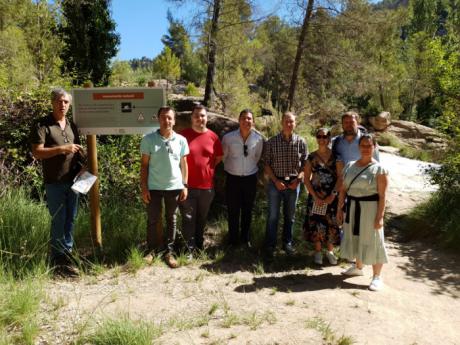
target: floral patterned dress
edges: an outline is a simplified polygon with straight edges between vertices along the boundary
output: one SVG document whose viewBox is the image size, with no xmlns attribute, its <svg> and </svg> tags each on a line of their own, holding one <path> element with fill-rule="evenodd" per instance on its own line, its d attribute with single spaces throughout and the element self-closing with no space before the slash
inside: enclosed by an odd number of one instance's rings
<svg viewBox="0 0 460 345">
<path fill-rule="evenodd" d="M 330 243 L 334 245 L 340 244 L 340 229 L 337 224 L 336 217 L 338 198 L 336 197 L 333 203 L 327 206 L 327 210 L 325 215 L 313 214 L 313 198 L 310 194 L 307 199 L 307 210 L 303 227 L 306 240 L 314 243 L 319 241 L 323 244 Z M 312 171 L 311 182 L 313 188 L 319 195 L 328 196 L 333 190 L 337 180 L 336 157 L 332 154 L 327 162 L 323 162 L 316 151 L 311 153 L 308 157 Z"/>
</svg>

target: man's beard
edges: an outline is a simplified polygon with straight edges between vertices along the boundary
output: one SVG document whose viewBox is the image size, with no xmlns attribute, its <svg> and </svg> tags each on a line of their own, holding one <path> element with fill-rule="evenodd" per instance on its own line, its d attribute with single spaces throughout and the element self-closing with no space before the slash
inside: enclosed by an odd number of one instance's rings
<svg viewBox="0 0 460 345">
<path fill-rule="evenodd" d="M 358 130 L 357 129 L 353 129 L 348 131 L 344 130 L 344 132 L 343 132 L 345 136 L 356 136 L 358 132 Z"/>
</svg>

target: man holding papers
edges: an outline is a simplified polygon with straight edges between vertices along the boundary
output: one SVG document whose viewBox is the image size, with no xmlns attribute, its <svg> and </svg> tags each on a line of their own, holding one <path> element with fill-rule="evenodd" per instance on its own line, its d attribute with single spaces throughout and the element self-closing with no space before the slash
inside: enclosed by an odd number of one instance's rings
<svg viewBox="0 0 460 345">
<path fill-rule="evenodd" d="M 51 92 L 52 113 L 38 121 L 32 129 L 30 139 L 32 146 L 32 153 L 35 158 L 42 161 L 47 203 L 51 218 L 50 244 L 51 248 L 50 262 L 55 268 L 55 273 L 60 275 L 69 276 L 79 275 L 71 260 L 71 255 L 73 244 L 73 234 L 74 222 L 77 214 L 78 196 L 71 188 L 74 178 L 83 170 L 83 151 L 75 124 L 66 117 L 72 99 L 71 95 L 62 89 L 56 89 Z"/>
</svg>

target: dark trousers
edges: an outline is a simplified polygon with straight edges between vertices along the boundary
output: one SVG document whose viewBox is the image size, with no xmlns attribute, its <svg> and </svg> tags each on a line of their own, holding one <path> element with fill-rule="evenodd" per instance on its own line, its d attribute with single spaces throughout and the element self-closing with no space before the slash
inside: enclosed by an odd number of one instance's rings
<svg viewBox="0 0 460 345">
<path fill-rule="evenodd" d="M 203 249 L 203 235 L 209 209 L 215 193 L 213 189 L 198 189 L 190 188 L 188 192 L 188 198 L 180 204 L 180 208 L 182 217 L 182 233 L 186 242 L 187 246 L 190 251 L 196 248 Z"/>
<path fill-rule="evenodd" d="M 228 225 L 230 241 L 230 244 L 236 245 L 240 242 L 245 243 L 249 242 L 251 238 L 250 229 L 252 218 L 252 212 L 256 194 L 257 178 L 257 174 L 246 176 L 237 176 L 226 173 L 226 194 L 228 214 Z M 239 237 L 240 225 L 241 223 L 241 233 Z"/>
<path fill-rule="evenodd" d="M 176 235 L 176 213 L 178 205 L 178 200 L 181 190 L 150 190 L 150 201 L 147 207 L 148 218 L 147 233 L 147 242 L 149 250 L 158 250 L 164 248 L 159 248 L 162 243 L 155 243 L 156 237 L 155 235 L 158 222 L 161 216 L 161 203 L 164 198 L 167 233 L 167 251 L 171 253 L 174 251 L 174 243 Z"/>
</svg>

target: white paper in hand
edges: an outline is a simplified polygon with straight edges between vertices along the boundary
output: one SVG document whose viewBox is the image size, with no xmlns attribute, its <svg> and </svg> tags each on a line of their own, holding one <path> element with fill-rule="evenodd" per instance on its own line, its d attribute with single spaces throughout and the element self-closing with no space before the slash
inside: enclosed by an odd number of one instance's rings
<svg viewBox="0 0 460 345">
<path fill-rule="evenodd" d="M 74 192 L 83 194 L 87 194 L 87 193 L 90 189 L 94 183 L 96 181 L 97 177 L 86 171 L 85 172 L 77 177 L 74 181 L 74 183 L 71 188 Z"/>
</svg>

